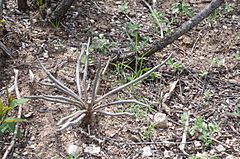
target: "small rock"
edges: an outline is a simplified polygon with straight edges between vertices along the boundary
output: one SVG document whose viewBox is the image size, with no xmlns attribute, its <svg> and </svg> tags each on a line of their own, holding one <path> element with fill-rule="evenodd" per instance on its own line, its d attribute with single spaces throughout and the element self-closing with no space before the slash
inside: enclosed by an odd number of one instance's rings
<svg viewBox="0 0 240 159">
<path fill-rule="evenodd" d="M 91 146 L 87 146 L 84 150 L 85 153 L 89 153 L 93 155 L 96 155 L 100 153 L 100 147 L 99 147 L 95 145 L 89 145 Z"/>
<path fill-rule="evenodd" d="M 142 150 L 143 150 L 142 156 L 144 157 L 148 157 L 152 156 L 152 152 L 150 146 L 145 146 L 145 148 L 144 146 Z"/>
<path fill-rule="evenodd" d="M 171 151 L 169 151 L 165 150 L 164 153 L 164 158 L 169 158 L 169 159 L 173 157 L 174 155 L 175 154 Z"/>
<path fill-rule="evenodd" d="M 224 152 L 226 150 L 223 145 L 218 145 L 216 148 L 217 151 L 220 152 Z"/>
<path fill-rule="evenodd" d="M 201 142 L 199 141 L 194 141 L 195 148 L 196 147 L 200 147 L 201 146 Z"/>
<path fill-rule="evenodd" d="M 168 127 L 168 122 L 166 114 L 158 112 L 158 114 L 157 112 L 154 116 L 154 123 L 156 123 L 155 127 L 158 128 L 160 128 L 164 129 Z"/>
<path fill-rule="evenodd" d="M 186 36 L 184 36 L 183 39 L 183 43 L 187 45 L 190 45 L 192 43 L 192 39 L 190 37 Z"/>
<path fill-rule="evenodd" d="M 78 156 L 80 152 L 80 148 L 77 146 L 72 144 L 68 146 L 67 151 L 68 154 L 74 156 L 74 157 Z"/>
</svg>

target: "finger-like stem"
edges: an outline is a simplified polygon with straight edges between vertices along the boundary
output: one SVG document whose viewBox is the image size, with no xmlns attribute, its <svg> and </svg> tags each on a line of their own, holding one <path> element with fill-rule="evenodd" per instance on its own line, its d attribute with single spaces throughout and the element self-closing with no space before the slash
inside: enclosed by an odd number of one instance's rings
<svg viewBox="0 0 240 159">
<path fill-rule="evenodd" d="M 84 51 L 85 53 L 85 49 L 86 48 L 82 47 L 81 52 L 78 58 L 76 68 L 76 81 L 78 92 L 80 98 L 82 98 L 82 91 L 80 83 L 80 74 L 81 62 Z"/>
<path fill-rule="evenodd" d="M 88 68 L 88 64 L 89 60 L 88 62 L 89 51 L 90 41 L 90 37 L 88 40 L 87 47 L 85 55 L 85 64 L 84 68 L 83 81 L 84 93 L 85 97 L 85 101 L 87 101 L 87 82 Z"/>
<path fill-rule="evenodd" d="M 38 57 L 37 59 L 39 63 L 43 69 L 44 71 L 52 81 L 56 84 L 55 87 L 56 87 L 65 93 L 68 92 L 69 96 L 70 95 L 75 99 L 83 103 L 83 102 L 80 97 L 76 94 L 70 89 L 63 84 L 52 75 L 42 64 L 39 59 Z"/>
<path fill-rule="evenodd" d="M 65 98 L 67 99 L 64 98 L 66 97 L 60 98 L 56 98 L 53 96 L 44 95 L 42 96 L 27 96 L 24 98 L 34 99 L 34 100 L 38 99 L 42 99 L 47 101 L 59 103 L 66 104 L 74 105 L 80 108 L 84 108 L 83 107 L 78 101 L 74 101 L 70 99 Z"/>
<path fill-rule="evenodd" d="M 68 127 L 80 122 L 81 122 L 81 121 L 86 115 L 87 114 L 83 114 L 81 115 L 77 118 L 77 119 L 73 121 L 67 122 L 61 126 L 60 127 L 57 131 L 60 131 L 65 129 L 68 128 Z"/>
<path fill-rule="evenodd" d="M 118 100 L 120 101 L 115 101 L 107 104 L 98 106 L 93 109 L 94 111 L 97 110 L 107 107 L 113 105 L 117 105 L 124 104 L 133 103 L 145 106 L 149 106 L 148 105 L 136 100 Z"/>
<path fill-rule="evenodd" d="M 172 52 L 162 63 L 154 67 L 150 70 L 137 78 L 123 85 L 118 87 L 102 96 L 96 100 L 96 103 L 113 94 L 133 84 L 140 81 L 141 80 L 142 80 L 148 76 L 158 68 L 163 65 L 169 60 L 172 55 Z"/>
<path fill-rule="evenodd" d="M 91 101 L 91 106 L 90 104 L 91 108 L 94 104 L 96 95 L 97 95 L 98 88 L 100 79 L 101 65 L 101 61 L 99 61 L 97 71 L 95 75 L 94 81 L 93 84 L 92 96 Z"/>
<path fill-rule="evenodd" d="M 114 113 L 102 111 L 95 111 L 104 115 L 115 116 L 123 116 L 124 115 L 133 117 L 134 114 L 128 112 Z"/>
<path fill-rule="evenodd" d="M 77 111 L 73 113 L 72 114 L 65 117 L 61 118 L 57 124 L 58 125 L 60 125 L 66 122 L 68 119 L 73 117 L 77 115 L 77 116 L 81 115 L 87 111 L 85 110 L 79 110 L 81 111 Z"/>
</svg>

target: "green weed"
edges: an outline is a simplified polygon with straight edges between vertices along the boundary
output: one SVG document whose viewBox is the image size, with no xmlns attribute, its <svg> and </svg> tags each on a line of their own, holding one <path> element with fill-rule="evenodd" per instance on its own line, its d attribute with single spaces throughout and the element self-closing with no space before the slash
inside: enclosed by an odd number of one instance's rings
<svg viewBox="0 0 240 159">
<path fill-rule="evenodd" d="M 208 75 L 208 71 L 202 71 L 199 75 L 202 77 L 206 77 Z"/>
<path fill-rule="evenodd" d="M 108 41 L 110 40 L 103 37 L 98 38 L 98 37 L 94 39 L 93 40 L 93 41 L 90 47 L 90 52 L 97 52 L 104 55 L 108 54 L 110 52 L 110 48 L 115 46 L 115 43 Z"/>
<path fill-rule="evenodd" d="M 212 123 L 208 123 L 204 122 L 202 118 L 201 117 L 197 117 L 195 120 L 194 124 L 191 128 L 190 126 L 189 132 L 191 136 L 193 136 L 199 134 L 198 137 L 204 144 L 205 146 L 209 146 L 212 142 L 212 140 L 210 138 L 211 135 L 218 131 L 217 126 L 217 125 Z"/>
<path fill-rule="evenodd" d="M 7 100 L 7 104 L 3 104 L 5 103 L 2 101 L 0 101 L 0 136 L 1 136 L 5 133 L 13 133 L 15 129 L 15 125 L 17 122 L 21 122 L 26 121 L 26 120 L 18 118 L 9 117 L 8 115 L 9 111 L 17 107 L 18 105 L 23 104 L 27 102 L 27 99 L 14 99 L 10 97 L 8 97 Z"/>
<path fill-rule="evenodd" d="M 234 10 L 232 6 L 232 4 L 228 3 L 226 3 L 224 9 L 227 14 L 233 13 L 231 12 Z"/>
<path fill-rule="evenodd" d="M 150 70 L 150 68 L 146 67 L 145 68 L 143 64 L 144 62 L 144 58 L 142 55 L 142 57 L 136 60 L 135 64 L 135 68 L 132 68 L 132 67 L 128 65 L 123 63 L 119 64 L 113 64 L 115 68 L 115 72 L 116 72 L 119 79 L 123 79 L 125 83 L 126 82 L 131 81 L 142 75 L 146 72 Z M 155 79 L 161 76 L 158 72 L 154 72 L 149 75 L 148 79 Z"/>
<path fill-rule="evenodd" d="M 217 67 L 221 66 L 224 62 L 224 61 L 218 58 L 214 58 L 210 60 L 209 59 L 210 67 L 212 67 L 217 66 Z"/>
<path fill-rule="evenodd" d="M 238 51 L 237 53 L 234 57 L 236 61 L 240 62 L 240 53 Z"/>
<path fill-rule="evenodd" d="M 218 9 L 215 10 L 210 14 L 208 18 L 208 22 L 209 22 L 211 26 L 215 24 L 216 24 L 217 20 L 217 19 L 220 15 L 220 13 Z"/>
<path fill-rule="evenodd" d="M 186 4 L 180 1 L 178 1 L 172 5 L 171 9 L 173 14 L 176 14 L 178 16 L 187 16 L 191 17 L 193 16 L 193 12 L 190 7 Z"/>
<path fill-rule="evenodd" d="M 183 66 L 179 63 L 175 62 L 171 57 L 167 62 L 166 64 L 169 65 L 169 66 L 177 71 L 178 71 L 182 70 Z"/>
<path fill-rule="evenodd" d="M 36 6 L 40 9 L 42 9 L 44 4 L 44 0 L 36 0 Z"/>
<path fill-rule="evenodd" d="M 124 13 L 127 12 L 128 8 L 127 4 L 125 3 L 121 3 L 121 5 L 119 7 L 120 12 Z"/>
<path fill-rule="evenodd" d="M 132 24 L 131 22 L 127 24 L 126 32 L 127 38 L 129 41 L 130 42 L 129 51 L 132 51 L 137 52 L 142 49 L 145 48 L 147 43 L 149 42 L 150 38 L 148 36 L 142 37 L 140 39 L 138 31 L 139 27 L 137 24 L 133 23 Z"/>
<path fill-rule="evenodd" d="M 154 129 L 155 125 L 156 124 L 153 123 L 149 124 L 146 128 L 142 128 L 141 131 L 141 132 L 143 136 L 144 140 L 149 141 L 151 141 Z"/>
<path fill-rule="evenodd" d="M 233 116 L 240 117 L 240 104 L 237 104 L 235 107 L 234 111 L 232 112 L 227 112 L 228 115 Z"/>
<path fill-rule="evenodd" d="M 154 31 L 158 33 L 160 32 L 158 31 L 162 28 L 159 27 L 162 27 L 163 31 L 164 32 L 168 35 L 172 32 L 171 25 L 171 23 L 173 22 L 169 21 L 169 19 L 165 17 L 164 13 L 161 12 L 155 9 L 153 9 L 151 13 L 151 20 L 153 24 L 154 27 Z"/>
<path fill-rule="evenodd" d="M 209 90 L 205 90 L 203 94 L 204 96 L 204 100 L 207 101 L 211 100 L 214 94 Z"/>
</svg>

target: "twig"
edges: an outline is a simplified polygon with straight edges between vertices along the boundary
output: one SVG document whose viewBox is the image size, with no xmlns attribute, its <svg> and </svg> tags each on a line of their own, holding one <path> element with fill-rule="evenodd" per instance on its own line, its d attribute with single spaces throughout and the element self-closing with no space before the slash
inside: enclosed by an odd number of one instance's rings
<svg viewBox="0 0 240 159">
<path fill-rule="evenodd" d="M 186 115 L 186 119 L 184 127 L 184 131 L 183 132 L 181 144 L 180 143 L 179 149 L 186 155 L 190 155 L 183 149 L 185 148 L 187 135 L 189 123 L 189 112 L 187 112 Z"/>
<path fill-rule="evenodd" d="M 12 149 L 14 147 L 18 131 L 19 125 L 21 123 L 16 123 L 16 124 L 13 136 L 11 142 L 9 146 L 6 150 L 2 158 L 3 159 L 7 159 L 8 157 L 8 155 Z M 19 70 L 15 69 L 14 68 L 15 78 L 14 82 L 15 84 L 15 90 L 17 99 L 20 99 L 21 98 L 20 93 L 18 88 L 18 84 L 17 82 L 18 78 L 18 74 Z M 17 117 L 20 118 L 21 118 L 22 110 L 22 105 L 19 105 L 18 109 L 18 113 Z"/>
<path fill-rule="evenodd" d="M 110 59 L 112 58 L 109 58 L 107 62 L 105 67 L 104 68 L 102 72 L 102 75 L 104 75 L 110 63 Z"/>
</svg>

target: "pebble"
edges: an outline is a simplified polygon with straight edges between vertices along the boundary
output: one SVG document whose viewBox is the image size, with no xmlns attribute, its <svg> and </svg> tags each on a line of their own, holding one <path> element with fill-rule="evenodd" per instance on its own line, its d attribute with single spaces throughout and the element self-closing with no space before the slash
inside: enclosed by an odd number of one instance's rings
<svg viewBox="0 0 240 159">
<path fill-rule="evenodd" d="M 143 150 L 142 156 L 144 157 L 148 157 L 152 156 L 152 151 L 150 146 L 145 146 L 144 148 L 143 146 L 142 152 Z"/>
<path fill-rule="evenodd" d="M 67 152 L 70 156 L 71 155 L 75 157 L 78 156 L 80 152 L 80 148 L 78 146 L 71 144 L 67 147 Z"/>
</svg>

